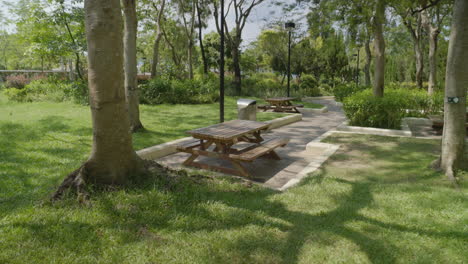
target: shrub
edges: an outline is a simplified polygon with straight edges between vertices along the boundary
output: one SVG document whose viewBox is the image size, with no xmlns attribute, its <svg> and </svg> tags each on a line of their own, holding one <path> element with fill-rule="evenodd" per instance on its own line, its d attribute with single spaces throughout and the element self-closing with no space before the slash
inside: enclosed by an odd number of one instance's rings
<svg viewBox="0 0 468 264">
<path fill-rule="evenodd" d="M 26 92 L 24 89 L 12 88 L 5 88 L 3 92 L 6 97 L 11 101 L 22 102 L 24 102 L 26 97 Z"/>
<path fill-rule="evenodd" d="M 313 75 L 309 75 L 305 74 L 301 76 L 301 82 L 299 86 L 299 93 L 304 96 L 319 96 L 320 94 L 320 90 L 318 86 L 318 83 L 316 79 Z"/>
<path fill-rule="evenodd" d="M 140 86 L 140 102 L 147 104 L 160 104 L 164 103 L 175 104 L 194 104 L 211 103 L 216 101 L 218 97 L 216 80 L 212 78 L 205 78 L 207 79 L 193 80 L 178 80 L 154 79 Z"/>
<path fill-rule="evenodd" d="M 89 103 L 89 92 L 87 83 L 82 81 L 76 81 L 74 82 L 64 86 L 64 89 L 65 97 L 75 103 L 84 105 L 88 105 Z"/>
<path fill-rule="evenodd" d="M 333 93 L 337 101 L 342 102 L 346 99 L 345 98 L 359 92 L 369 88 L 370 87 L 362 86 L 357 86 L 357 85 L 353 83 L 348 84 L 346 83 L 345 83 L 337 85 L 333 90 Z"/>
<path fill-rule="evenodd" d="M 70 100 L 79 103 L 85 104 L 88 100 L 87 85 L 81 82 L 76 82 L 72 83 L 56 80 L 40 79 L 31 82 L 21 89 L 15 88 L 6 88 L 4 93 L 10 101 L 25 102 L 36 102 L 45 101 L 60 102 Z"/>
<path fill-rule="evenodd" d="M 410 102 L 407 97 L 399 90 L 390 90 L 386 92 L 384 97 L 374 97 L 371 90 L 365 90 L 347 97 L 342 104 L 350 125 L 357 126 L 382 128 L 399 129 L 400 127 L 402 118 L 406 116 L 406 110 Z"/>
<path fill-rule="evenodd" d="M 30 82 L 28 78 L 24 75 L 11 75 L 6 77 L 5 87 L 7 88 L 11 88 L 22 89 Z"/>
</svg>

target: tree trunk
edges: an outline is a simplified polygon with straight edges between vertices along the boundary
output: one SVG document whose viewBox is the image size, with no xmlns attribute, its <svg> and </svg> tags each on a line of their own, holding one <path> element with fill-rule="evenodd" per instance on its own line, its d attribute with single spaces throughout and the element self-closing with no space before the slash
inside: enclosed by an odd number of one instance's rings
<svg viewBox="0 0 468 264">
<path fill-rule="evenodd" d="M 468 44 L 468 8 L 468 1 L 464 0 L 455 0 L 454 9 L 448 52 L 446 73 L 445 92 L 445 97 L 456 97 L 460 98 L 460 102 L 456 103 L 444 103 L 444 124 L 442 142 L 442 148 L 440 160 L 440 167 L 451 180 L 455 181 L 455 171 L 468 164 L 468 159 L 465 153 L 465 140 L 466 130 L 465 126 L 466 118 L 466 99 L 468 83 Z"/>
<path fill-rule="evenodd" d="M 231 51 L 233 62 L 234 74 L 234 78 L 233 83 L 236 90 L 236 94 L 240 96 L 242 91 L 241 88 L 241 75 L 240 60 L 240 56 L 239 45 L 233 45 L 232 48 L 232 53 Z"/>
<path fill-rule="evenodd" d="M 373 19 L 374 35 L 375 67 L 374 77 L 373 92 L 374 96 L 383 97 L 384 91 L 385 64 L 385 42 L 383 34 L 383 25 L 385 17 L 385 0 L 376 0 L 375 14 Z"/>
<path fill-rule="evenodd" d="M 164 12 L 165 4 L 166 0 L 162 0 L 160 8 L 159 9 L 155 3 L 153 3 L 153 6 L 156 12 L 158 12 L 156 22 L 156 34 L 155 41 L 153 47 L 153 59 L 151 67 L 151 78 L 155 78 L 157 75 L 157 67 L 159 63 L 159 51 L 160 43 L 162 39 L 163 35 L 162 23 L 162 19 Z"/>
<path fill-rule="evenodd" d="M 119 0 L 85 0 L 85 22 L 88 47 L 88 58 L 90 101 L 93 129 L 93 143 L 90 157 L 80 168 L 67 177 L 54 195 L 54 199 L 59 198 L 65 189 L 75 186 L 79 189 L 86 183 L 103 184 L 124 184 L 137 174 L 143 166 L 141 161 L 133 149 L 132 144 L 132 136 L 128 128 L 130 124 L 125 99 L 123 67 L 123 45 L 121 8 Z"/>
<path fill-rule="evenodd" d="M 191 40 L 189 40 L 188 47 L 188 68 L 189 78 L 191 81 L 194 77 L 193 68 L 193 41 Z"/>
<path fill-rule="evenodd" d="M 201 11 L 198 1 L 196 3 L 198 22 L 198 35 L 200 48 L 203 64 L 203 66 L 204 74 L 208 74 L 208 63 L 206 57 L 203 41 L 202 32 L 202 26 Z"/>
<path fill-rule="evenodd" d="M 372 57 L 370 46 L 370 39 L 367 39 L 364 46 L 365 46 L 366 58 L 366 62 L 364 67 L 365 79 L 365 84 L 366 86 L 370 86 L 371 84 L 371 78 L 370 69 Z"/>
<path fill-rule="evenodd" d="M 422 50 L 421 39 L 419 38 L 417 39 L 413 39 L 414 51 L 415 55 L 416 71 L 416 77 L 415 75 L 416 80 L 416 84 L 419 89 L 423 88 L 423 77 L 424 59 Z"/>
<path fill-rule="evenodd" d="M 429 73 L 428 90 L 428 94 L 431 95 L 434 93 L 437 85 L 437 66 L 438 62 L 437 58 L 438 42 L 438 38 L 440 31 L 438 27 L 433 25 L 430 20 L 427 11 L 423 11 L 421 15 L 422 17 L 422 22 L 428 34 L 429 42 L 429 54 L 428 58 L 429 62 Z"/>
<path fill-rule="evenodd" d="M 153 47 L 153 59 L 151 67 L 151 78 L 155 78 L 157 75 L 157 67 L 159 63 L 159 50 L 160 44 L 162 37 L 162 33 L 157 33 Z"/>
<path fill-rule="evenodd" d="M 139 93 L 137 81 L 137 53 L 136 49 L 137 33 L 137 27 L 136 0 L 122 0 L 125 20 L 124 29 L 124 58 L 125 80 L 125 87 L 126 99 L 130 123 L 130 131 L 135 132 L 144 128 L 140 120 L 139 103 Z"/>
</svg>

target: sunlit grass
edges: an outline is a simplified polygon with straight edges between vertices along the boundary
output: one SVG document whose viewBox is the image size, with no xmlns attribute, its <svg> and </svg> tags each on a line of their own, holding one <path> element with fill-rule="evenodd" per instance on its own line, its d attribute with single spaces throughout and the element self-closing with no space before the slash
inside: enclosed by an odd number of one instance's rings
<svg viewBox="0 0 468 264">
<path fill-rule="evenodd" d="M 220 177 L 203 179 L 193 177 L 183 178 L 170 189 L 165 188 L 165 183 L 151 179 L 141 185 L 104 193 L 92 193 L 90 206 L 78 205 L 72 197 L 51 205 L 46 199 L 64 176 L 79 165 L 88 155 L 91 142 L 90 116 L 88 108 L 69 104 L 11 104 L 0 100 L 0 263 L 270 263 L 463 263 L 468 261 L 467 236 L 468 204 L 465 185 L 456 192 L 441 174 L 428 169 L 428 165 L 438 154 L 439 142 L 428 140 L 339 134 L 326 140 L 342 147 L 321 170 L 313 174 L 298 186 L 282 193 L 255 186 L 248 186 L 230 177 Z M 211 124 L 217 121 L 217 106 L 142 106 L 142 120 L 148 131 L 135 135 L 135 149 L 185 136 L 184 131 L 193 127 Z M 235 118 L 235 110 L 231 109 L 227 116 Z"/>
</svg>

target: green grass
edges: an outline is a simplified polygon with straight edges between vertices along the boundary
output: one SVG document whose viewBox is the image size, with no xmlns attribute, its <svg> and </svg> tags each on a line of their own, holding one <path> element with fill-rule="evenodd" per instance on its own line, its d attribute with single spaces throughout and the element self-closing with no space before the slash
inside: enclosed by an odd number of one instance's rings
<svg viewBox="0 0 468 264">
<path fill-rule="evenodd" d="M 90 150 L 89 111 L 84 107 L 68 104 L 11 104 L 0 101 L 0 263 L 269 263 L 463 263 L 468 261 L 467 245 L 468 241 L 468 205 L 466 187 L 462 186 L 461 191 L 455 191 L 441 174 L 428 169 L 427 165 L 438 155 L 439 142 L 428 140 L 340 134 L 326 140 L 343 146 L 320 171 L 315 173 L 299 185 L 283 193 L 245 184 L 231 177 L 202 178 L 196 177 L 181 178 L 177 184 L 168 189 L 161 180 L 149 180 L 143 184 L 109 192 L 92 194 L 91 206 L 78 205 L 71 197 L 51 205 L 46 199 L 64 176 L 79 165 Z M 149 143 L 156 144 L 183 135 L 183 130 L 205 122 L 209 123 L 216 120 L 215 106 L 162 106 L 158 109 L 144 106 L 142 110 L 144 122 L 152 135 L 136 135 L 135 146 L 140 149 Z M 197 120 L 208 116 L 211 120 Z"/>
</svg>

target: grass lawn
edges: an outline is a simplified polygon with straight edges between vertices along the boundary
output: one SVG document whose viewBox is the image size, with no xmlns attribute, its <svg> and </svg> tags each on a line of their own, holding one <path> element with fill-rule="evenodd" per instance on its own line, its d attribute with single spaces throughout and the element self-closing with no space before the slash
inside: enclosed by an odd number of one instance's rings
<svg viewBox="0 0 468 264">
<path fill-rule="evenodd" d="M 53 204 L 47 203 L 47 197 L 66 174 L 79 165 L 89 152 L 91 132 L 89 125 L 89 113 L 85 108 L 68 104 L 28 104 L 8 105 L 1 103 L 0 109 L 0 263 L 273 263 L 468 263 L 468 206 L 466 185 L 462 185 L 461 191 L 455 191 L 441 174 L 428 169 L 427 165 L 438 155 L 439 141 L 342 134 L 328 138 L 327 142 L 341 144 L 341 149 L 326 164 L 322 170 L 313 174 L 299 185 L 283 193 L 245 184 L 230 177 L 205 178 L 195 177 L 184 177 L 169 189 L 162 180 L 152 180 L 140 185 L 105 193 L 93 193 L 90 207 L 78 205 L 72 198 Z M 176 107 L 172 106 L 150 107 L 143 106 L 143 120 L 149 131 L 136 136 L 135 143 L 136 149 L 182 136 L 185 129 L 216 122 L 216 106 Z"/>
</svg>

